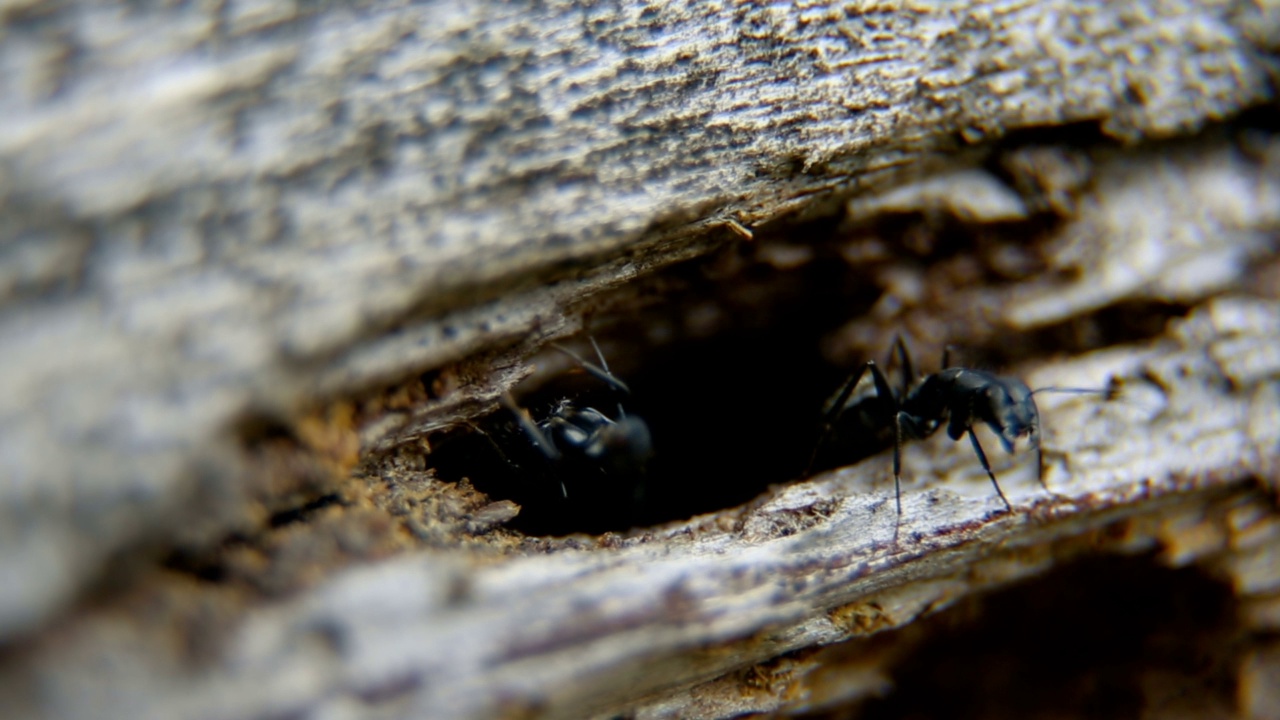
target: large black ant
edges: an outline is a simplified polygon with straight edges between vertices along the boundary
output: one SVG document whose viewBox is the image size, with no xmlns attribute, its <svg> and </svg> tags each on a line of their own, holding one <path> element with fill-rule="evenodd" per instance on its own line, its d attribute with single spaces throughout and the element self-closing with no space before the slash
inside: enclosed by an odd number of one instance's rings
<svg viewBox="0 0 1280 720">
<path fill-rule="evenodd" d="M 639 502 L 647 466 L 653 453 L 650 431 L 644 420 L 634 415 L 628 415 L 619 401 L 616 420 L 594 407 L 580 407 L 570 399 L 562 399 L 545 418 L 537 422 L 507 394 L 502 401 L 514 414 L 522 429 L 547 462 L 548 469 L 559 484 L 562 497 L 569 498 L 569 485 L 576 485 L 575 491 L 587 490 L 590 494 L 612 496 L 622 489 L 631 488 L 634 502 Z M 576 364 L 620 394 L 629 396 L 630 390 L 624 382 L 612 374 L 594 338 L 589 338 L 600 364 L 595 365 L 560 345 L 551 346 L 573 359 Z M 601 482 L 614 487 L 600 487 Z"/>
<path fill-rule="evenodd" d="M 1013 508 L 1001 488 L 974 430 L 975 423 L 984 423 L 996 433 L 1007 452 L 1014 453 L 1016 441 L 1024 435 L 1037 454 L 1038 479 L 1044 487 L 1039 413 L 1033 397 L 1040 392 L 1103 393 L 1092 389 L 1047 387 L 1031 390 L 1020 378 L 950 365 L 950 347 L 943 350 L 942 371 L 917 379 L 905 345 L 900 336 L 894 343 L 902 372 L 901 385 L 893 388 L 874 361 L 868 361 L 848 379 L 826 408 L 821 435 L 810 467 L 821 457 L 842 456 L 845 462 L 851 461 L 850 452 L 858 453 L 856 460 L 881 450 L 891 439 L 894 449 L 893 464 L 897 513 L 901 516 L 901 457 L 903 440 L 929 438 L 945 421 L 949 438 L 957 442 L 967 433 L 976 455 L 1008 512 Z M 869 371 L 875 391 L 849 402 L 853 392 Z"/>
</svg>

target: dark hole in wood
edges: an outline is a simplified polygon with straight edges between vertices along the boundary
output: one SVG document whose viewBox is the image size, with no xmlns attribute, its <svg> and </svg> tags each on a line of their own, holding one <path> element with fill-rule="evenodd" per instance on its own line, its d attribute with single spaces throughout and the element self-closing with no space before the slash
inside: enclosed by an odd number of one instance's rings
<svg viewBox="0 0 1280 720">
<path fill-rule="evenodd" d="M 895 688 L 887 695 L 852 707 L 828 708 L 807 718 L 1056 718 L 1233 717 L 1236 672 L 1246 646 L 1231 588 L 1194 569 L 1168 569 L 1147 558 L 1100 558 L 1068 566 L 1039 579 L 965 601 L 904 632 L 924 641 L 889 671 Z M 870 643 L 892 642 L 901 633 L 891 633 Z M 851 642 L 848 653 L 858 652 Z"/>
<path fill-rule="evenodd" d="M 767 239 L 730 248 L 719 256 L 678 266 L 654 280 L 664 299 L 641 308 L 599 313 L 590 323 L 613 369 L 632 389 L 631 397 L 621 398 L 627 412 L 644 418 L 651 427 L 655 456 L 643 484 L 611 478 L 561 477 L 503 410 L 480 422 L 484 435 L 463 431 L 438 439 L 430 463 L 447 481 L 466 477 L 490 497 L 515 500 L 523 509 L 509 526 L 535 536 L 618 531 L 680 519 L 742 504 L 773 484 L 800 479 L 816 443 L 821 407 L 852 368 L 869 358 L 883 363 L 889 348 L 861 349 L 859 362 L 843 368 L 832 364 L 822 354 L 822 339 L 845 322 L 866 313 L 882 292 L 875 281 L 875 269 L 889 263 L 918 267 L 923 273 L 934 263 L 1005 242 L 1027 245 L 1024 235 L 1040 232 L 1051 224 L 1043 217 L 978 237 L 954 220 L 895 214 L 868 231 L 895 238 L 921 222 L 928 225 L 928 248 L 887 242 L 892 254 L 872 262 L 850 263 L 839 252 L 849 230 L 831 221 L 790 230 L 785 239 Z M 957 345 L 966 365 L 997 368 L 1052 353 L 1079 352 L 1159 334 L 1169 318 L 1185 314 L 1186 306 L 1143 302 L 1114 307 L 1009 341 L 999 337 L 973 347 L 963 335 L 943 340 Z M 616 417 L 618 396 L 578 372 L 519 399 L 535 419 L 546 417 L 559 399 L 567 397 Z M 937 358 L 917 355 L 917 370 L 936 372 Z M 794 266 L 776 261 L 792 251 L 811 255 Z M 849 463 L 883 448 L 870 446 L 840 460 Z M 994 269 L 987 271 L 987 283 L 1011 282 Z M 590 357 L 590 347 L 582 342 L 578 350 Z"/>
</svg>

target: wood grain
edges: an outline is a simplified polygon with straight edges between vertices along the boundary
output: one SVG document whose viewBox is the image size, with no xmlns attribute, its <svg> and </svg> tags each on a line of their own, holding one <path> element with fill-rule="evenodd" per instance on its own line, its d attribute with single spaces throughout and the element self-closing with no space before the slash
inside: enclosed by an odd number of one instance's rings
<svg viewBox="0 0 1280 720">
<path fill-rule="evenodd" d="M 14 655 L 1 687 L 32 715 L 73 716 L 242 717 L 298 711 L 358 715 L 387 697 L 386 715 L 482 716 L 524 710 L 567 716 L 628 705 L 783 651 L 845 636 L 820 614 L 915 577 L 947 577 L 950 547 L 993 547 L 1032 530 L 1027 516 L 988 519 L 979 500 L 927 521 L 938 535 L 886 549 L 880 536 L 850 529 L 883 525 L 882 493 L 846 497 L 847 472 L 783 490 L 736 515 L 737 531 L 653 533 L 618 550 L 521 559 L 473 574 L 470 560 L 416 554 L 337 578 L 310 595 L 245 611 L 244 634 L 200 668 L 163 663 L 165 635 L 131 614 L 115 624 L 85 609 L 135 564 L 211 545 L 261 523 L 267 498 L 281 494 L 244 440 L 266 426 L 310 440 L 312 412 L 458 361 L 476 370 L 449 401 L 397 416 L 325 457 L 341 473 L 374 450 L 391 453 L 431 422 L 479 414 L 526 370 L 521 361 L 547 340 L 578 331 L 583 301 L 737 239 L 730 222 L 753 228 L 837 213 L 848 198 L 957 171 L 1010 133 L 1095 130 L 1117 153 L 1095 176 L 1107 190 L 1060 212 L 1076 218 L 1057 269 L 1114 272 L 1099 286 L 1037 284 L 1018 291 L 992 325 L 1026 329 L 1135 297 L 1174 297 L 1216 320 L 1198 334 L 1125 351 L 1111 373 L 1161 379 L 1168 417 L 1151 419 L 1168 440 L 1215 438 L 1212 452 L 1168 455 L 1148 465 L 1124 456 L 1146 441 L 1119 429 L 1101 451 L 1064 441 L 1076 513 L 1047 523 L 1053 537 L 1155 512 L 1162 498 L 1221 496 L 1248 476 L 1275 478 L 1265 447 L 1274 332 L 1236 326 L 1229 294 L 1275 249 L 1275 152 L 1265 141 L 1249 156 L 1242 141 L 1210 137 L 1218 124 L 1270 100 L 1279 24 L 1270 5 L 1217 2 L 816 2 L 771 6 L 729 4 L 368 2 L 338 5 L 285 2 L 51 4 L 0 2 L 0 520 L 0 640 Z M 786 505 L 827 508 L 793 539 L 774 540 L 768 527 L 796 522 Z M 1168 164 L 1136 145 L 1205 133 Z M 839 346 L 860 347 L 888 325 L 853 318 Z M 91 658 L 116 642 L 138 648 L 100 677 Z M 1103 237 L 1113 254 L 1084 257 L 1070 238 Z M 1192 213 L 1182 192 L 1240 187 L 1205 199 L 1206 213 Z M 1044 372 L 1092 373 L 1102 360 L 1078 357 Z M 37 697 L 17 679 L 35 675 L 60 691 Z M 1137 206 L 1151 221 L 1145 234 L 1125 234 Z M 1192 367 L 1187 378 L 1165 378 L 1162 362 Z M 626 670 L 659 658 L 641 685 Z M 604 609 L 587 623 L 571 597 Z M 388 605 L 370 617 L 358 596 Z M 40 634 L 57 618 L 64 640 Z M 804 581 L 794 598 L 778 577 Z M 919 316 L 905 322 L 974 322 Z M 459 650 L 441 667 L 440 646 Z"/>
</svg>

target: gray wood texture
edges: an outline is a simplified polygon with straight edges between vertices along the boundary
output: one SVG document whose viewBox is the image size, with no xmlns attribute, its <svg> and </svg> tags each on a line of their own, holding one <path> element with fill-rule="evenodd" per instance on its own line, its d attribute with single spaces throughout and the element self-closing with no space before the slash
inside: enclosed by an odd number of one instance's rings
<svg viewBox="0 0 1280 720">
<path fill-rule="evenodd" d="M 735 238 L 730 222 L 749 227 L 831 213 L 853 195 L 852 216 L 938 201 L 918 184 L 905 199 L 872 192 L 921 174 L 971 190 L 986 181 L 950 176 L 968 151 L 1016 130 L 1090 122 L 1123 144 L 1187 137 L 1272 98 L 1273 48 L 1280 44 L 1278 12 L 1266 2 L 818 2 L 787 5 L 370 1 L 350 6 L 285 2 L 50 4 L 12 0 L 0 4 L 0 642 L 21 649 L 2 686 L 32 716 L 248 717 L 295 711 L 360 716 L 371 697 L 394 696 L 385 713 L 466 718 L 545 708 L 553 717 L 621 707 L 786 650 L 838 637 L 814 615 L 916 577 L 947 577 L 952 556 L 928 539 L 887 550 L 872 529 L 886 522 L 881 499 L 814 501 L 859 481 L 843 473 L 787 489 L 736 515 L 740 528 L 686 539 L 661 532 L 616 551 L 521 559 L 474 574 L 467 562 L 432 553 L 357 571 L 301 598 L 253 610 L 236 640 L 206 666 L 166 665 L 163 634 L 83 609 L 124 563 L 210 543 L 253 524 L 271 484 L 251 471 L 240 440 L 251 420 L 294 425 L 317 405 L 486 352 L 499 359 L 449 406 L 363 431 L 364 449 L 392 450 L 428 422 L 480 412 L 525 371 L 518 362 L 541 343 L 580 328 L 572 304 Z M 1087 197 L 1058 261 L 1104 282 L 1029 286 L 1010 296 L 972 295 L 1000 304 L 991 326 L 1025 330 L 1127 298 L 1170 297 L 1193 304 L 1234 289 L 1251 265 L 1272 252 L 1277 213 L 1274 148 L 1252 159 L 1209 139 L 1189 150 L 1119 151 L 1096 172 L 1103 189 Z M 1073 458 L 1070 497 L 1102 497 L 1044 532 L 1066 534 L 1121 514 L 1149 514 L 1146 496 L 1225 492 L 1244 476 L 1272 477 L 1275 328 L 1244 321 L 1274 307 L 1209 303 L 1182 334 L 1114 360 L 1117 376 L 1162 378 L 1152 438 L 1216 438 L 1202 453 L 1171 453 L 1142 466 L 1125 454 L 1147 442 L 1122 428 L 1092 447 L 1061 438 L 1063 457 Z M 1025 517 L 984 521 L 988 497 L 927 521 L 985 548 L 1011 535 L 1029 544 Z M 823 521 L 784 541 L 764 529 L 792 517 L 788 503 L 822 508 Z M 584 619 L 566 612 L 575 597 L 606 609 L 568 645 L 557 639 Z M 801 566 L 810 588 L 777 602 L 777 573 Z M 660 659 L 648 684 L 619 687 L 631 668 Z M 1097 357 L 1061 367 L 1063 374 L 1103 377 Z M 888 332 L 883 322 L 852 319 L 849 338 Z M 119 666 L 99 677 L 93 659 L 110 646 Z M 747 650 L 740 640 L 767 627 L 780 634 Z M 693 660 L 690 651 L 723 644 L 727 655 Z M 64 645 L 39 634 L 64 619 Z M 981 222 L 989 208 L 943 208 Z M 1193 369 L 1187 378 L 1165 373 L 1176 357 Z M 31 673 L 53 691 L 32 695 Z"/>
</svg>

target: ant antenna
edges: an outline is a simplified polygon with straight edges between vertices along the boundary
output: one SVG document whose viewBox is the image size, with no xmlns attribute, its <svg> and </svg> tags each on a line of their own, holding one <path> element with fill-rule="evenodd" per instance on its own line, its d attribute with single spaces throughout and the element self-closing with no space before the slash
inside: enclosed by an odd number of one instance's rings
<svg viewBox="0 0 1280 720">
<path fill-rule="evenodd" d="M 588 339 L 592 346 L 597 358 L 600 362 L 601 366 L 606 373 L 612 376 L 612 374 L 608 366 L 607 361 L 593 335 L 588 334 Z"/>
<path fill-rule="evenodd" d="M 1109 389 L 1087 388 L 1078 388 L 1049 386 L 1032 390 L 1030 394 L 1033 395 L 1043 392 L 1070 394 L 1090 394 L 1109 395 L 1111 391 Z"/>
<path fill-rule="evenodd" d="M 588 362 L 567 348 L 556 343 L 550 344 L 553 348 L 567 355 L 571 358 L 590 374 L 608 385 L 616 391 L 626 395 L 630 395 L 630 389 L 623 381 L 611 373 L 606 360 L 593 335 L 587 335 L 600 363 L 599 366 Z M 619 420 L 627 417 L 621 401 L 617 405 Z"/>
<path fill-rule="evenodd" d="M 630 395 L 630 389 L 625 383 L 610 372 L 594 338 L 590 338 L 593 345 L 603 366 L 598 366 L 585 360 L 569 349 L 557 343 L 550 343 L 552 347 L 571 358 L 590 374 L 608 385 L 617 391 L 626 395 Z"/>
<path fill-rule="evenodd" d="M 629 394 L 629 388 L 612 374 L 608 366 L 607 361 L 593 335 L 588 334 L 588 338 L 596 354 L 604 373 L 618 383 L 618 385 L 625 389 L 624 393 Z M 620 420 L 627 418 L 625 410 L 621 402 L 617 403 L 618 416 Z"/>
</svg>

